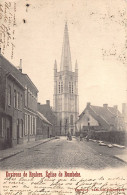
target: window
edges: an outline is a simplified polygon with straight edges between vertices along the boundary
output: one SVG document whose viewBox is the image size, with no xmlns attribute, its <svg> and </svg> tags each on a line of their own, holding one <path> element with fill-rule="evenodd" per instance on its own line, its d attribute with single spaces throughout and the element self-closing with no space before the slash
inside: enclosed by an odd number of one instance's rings
<svg viewBox="0 0 127 195">
<path fill-rule="evenodd" d="M 11 86 L 8 86 L 8 105 L 11 105 Z"/>
<path fill-rule="evenodd" d="M 16 108 L 16 103 L 17 105 L 16 98 L 16 90 L 14 90 L 14 108 Z"/>
<path fill-rule="evenodd" d="M 71 93 L 71 82 L 69 82 L 69 93 Z"/>
<path fill-rule="evenodd" d="M 73 115 L 71 115 L 70 118 L 70 124 L 73 125 Z"/>
<path fill-rule="evenodd" d="M 3 116 L 1 119 L 1 124 L 0 133 L 0 137 L 3 137 L 4 136 L 4 132 L 6 127 L 6 120 Z"/>
<path fill-rule="evenodd" d="M 27 87 L 25 87 L 25 106 L 27 106 L 27 102 L 28 96 L 27 98 L 28 94 L 27 91 Z"/>
<path fill-rule="evenodd" d="M 33 120 L 33 130 L 35 136 L 36 134 L 36 117 L 34 117 Z"/>
<path fill-rule="evenodd" d="M 28 115 L 28 131 L 30 135 L 30 115 Z"/>
<path fill-rule="evenodd" d="M 21 137 L 23 137 L 23 120 L 21 118 Z"/>
<path fill-rule="evenodd" d="M 73 81 L 72 83 L 72 94 L 73 92 Z"/>
<path fill-rule="evenodd" d="M 17 109 L 20 109 L 20 94 L 21 93 L 17 92 Z"/>
<path fill-rule="evenodd" d="M 35 135 L 35 117 L 33 117 L 33 131 Z"/>
<path fill-rule="evenodd" d="M 31 132 L 33 136 L 33 116 L 31 116 Z"/>
<path fill-rule="evenodd" d="M 28 133 L 28 125 L 27 114 L 25 114 L 25 135 L 29 134 Z"/>
<path fill-rule="evenodd" d="M 63 91 L 63 82 L 61 82 L 61 94 Z"/>
<path fill-rule="evenodd" d="M 59 83 L 59 94 L 60 92 L 60 81 Z"/>
<path fill-rule="evenodd" d="M 23 97 L 21 93 L 21 95 L 20 99 L 21 97 L 20 102 L 20 108 L 22 111 L 23 103 Z"/>
</svg>

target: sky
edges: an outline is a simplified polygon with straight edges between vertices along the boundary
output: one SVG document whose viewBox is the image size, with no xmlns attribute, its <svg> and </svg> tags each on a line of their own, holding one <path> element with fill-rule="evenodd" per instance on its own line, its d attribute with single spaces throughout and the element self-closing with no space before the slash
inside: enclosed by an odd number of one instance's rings
<svg viewBox="0 0 127 195">
<path fill-rule="evenodd" d="M 16 0 L 16 11 L 15 42 L 14 54 L 12 60 L 7 47 L 4 55 L 10 62 L 18 67 L 20 59 L 22 59 L 22 65 L 23 73 L 27 73 L 33 82 L 37 87 L 39 91 L 38 97 L 38 101 L 44 104 L 48 98 L 51 102 L 51 106 L 53 106 L 53 92 L 54 86 L 53 79 L 53 71 L 55 59 L 56 59 L 59 71 L 62 48 L 64 29 L 65 23 L 67 20 L 68 25 L 72 64 L 73 70 L 74 72 L 75 62 L 77 59 L 79 71 L 79 81 L 78 85 L 79 89 L 79 112 L 80 114 L 85 107 L 87 102 L 91 102 L 91 104 L 101 106 L 106 103 L 110 106 L 118 105 L 121 111 L 121 104 L 127 101 L 126 93 L 127 85 L 126 79 L 127 79 L 127 20 L 127 1 L 123 0 L 55 0 L 21 0 L 23 1 Z M 29 3 L 29 7 L 25 5 Z"/>
</svg>

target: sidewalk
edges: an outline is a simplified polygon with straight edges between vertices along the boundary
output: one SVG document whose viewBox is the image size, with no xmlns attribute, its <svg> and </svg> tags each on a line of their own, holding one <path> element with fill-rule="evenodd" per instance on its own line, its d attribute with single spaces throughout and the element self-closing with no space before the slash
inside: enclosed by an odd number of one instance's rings
<svg viewBox="0 0 127 195">
<path fill-rule="evenodd" d="M 125 161 L 123 162 L 127 163 L 127 148 L 125 152 L 124 153 L 124 154 L 117 155 L 113 156 L 115 157 L 121 160 L 121 161 Z"/>
<path fill-rule="evenodd" d="M 6 149 L 4 150 L 0 150 L 0 161 L 1 161 L 17 154 L 20 154 L 18 153 L 24 152 L 25 149 L 29 149 L 42 144 L 50 141 L 51 140 L 55 139 L 55 137 L 51 138 L 49 138 L 35 141 L 31 141 L 31 142 L 15 146 L 16 147 Z"/>
<path fill-rule="evenodd" d="M 93 140 L 91 138 L 90 142 L 91 141 L 97 142 L 100 146 L 103 145 L 101 146 L 106 146 L 110 148 L 116 147 L 120 149 L 121 149 L 122 153 L 121 151 L 121 154 L 117 155 L 114 155 L 114 157 L 120 160 L 125 162 L 126 164 L 127 162 L 127 148 L 124 146 L 117 144 L 115 144 L 103 141 Z"/>
<path fill-rule="evenodd" d="M 88 140 L 96 143 L 100 145 L 100 147 L 103 146 L 108 147 L 110 150 L 110 148 L 113 149 L 111 148 L 116 147 L 120 149 L 121 150 L 121 154 L 117 155 L 113 155 L 113 157 L 114 157 L 126 163 L 127 163 L 127 148 L 126 147 L 121 145 L 115 144 L 109 142 L 97 140 L 90 139 Z M 83 140 L 85 140 L 84 138 Z"/>
</svg>

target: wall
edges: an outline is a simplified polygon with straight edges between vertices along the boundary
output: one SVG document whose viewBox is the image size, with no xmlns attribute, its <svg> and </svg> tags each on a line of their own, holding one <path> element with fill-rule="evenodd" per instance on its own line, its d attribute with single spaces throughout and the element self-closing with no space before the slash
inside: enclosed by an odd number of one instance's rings
<svg viewBox="0 0 127 195">
<path fill-rule="evenodd" d="M 48 138 L 52 136 L 52 126 L 48 124 L 38 117 L 37 118 L 37 127 L 36 140 L 41 139 L 43 139 Z"/>
<path fill-rule="evenodd" d="M 99 126 L 99 124 L 97 120 L 96 120 L 90 115 L 88 110 L 85 110 L 85 114 L 78 120 L 76 124 L 77 130 L 78 131 L 82 130 L 83 128 L 83 126 L 88 126 L 88 122 L 89 122 L 89 126 Z"/>
</svg>

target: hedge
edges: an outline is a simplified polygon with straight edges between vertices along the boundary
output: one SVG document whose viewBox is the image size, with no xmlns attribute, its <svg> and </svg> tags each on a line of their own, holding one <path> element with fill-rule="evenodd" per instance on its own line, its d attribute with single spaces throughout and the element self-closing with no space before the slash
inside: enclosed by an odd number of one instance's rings
<svg viewBox="0 0 127 195">
<path fill-rule="evenodd" d="M 123 131 L 90 131 L 89 136 L 89 138 L 97 140 L 106 141 L 113 143 L 119 144 L 122 145 L 127 145 L 127 132 Z"/>
</svg>

